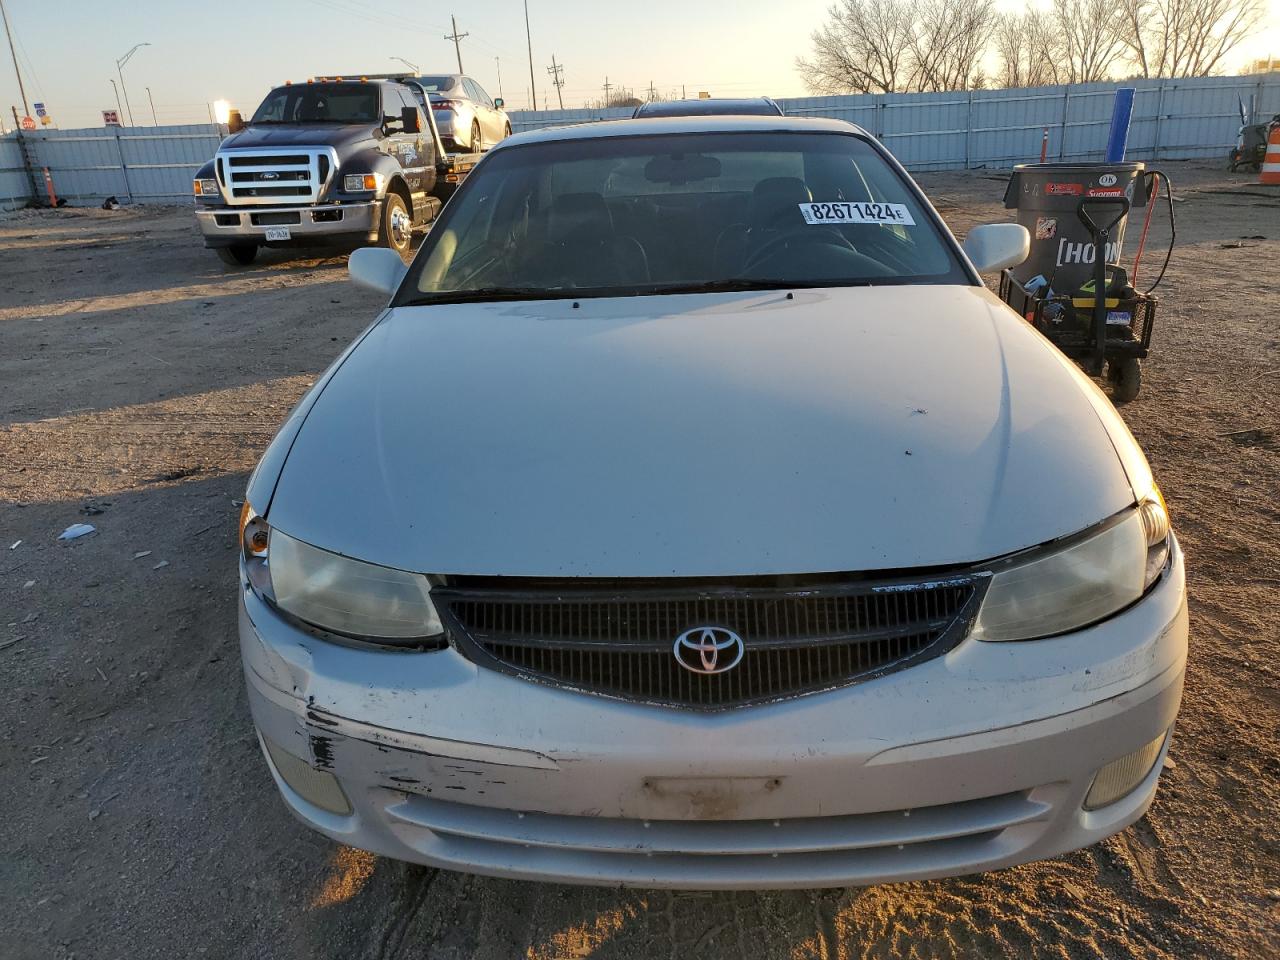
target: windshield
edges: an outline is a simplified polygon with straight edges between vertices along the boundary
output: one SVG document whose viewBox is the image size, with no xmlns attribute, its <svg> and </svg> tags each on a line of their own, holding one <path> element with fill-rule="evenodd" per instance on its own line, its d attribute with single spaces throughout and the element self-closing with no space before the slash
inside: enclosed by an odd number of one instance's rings
<svg viewBox="0 0 1280 960">
<path fill-rule="evenodd" d="M 425 76 L 417 78 L 417 82 L 428 92 L 433 93 L 442 93 L 452 91 L 457 84 L 456 78 L 447 75 L 443 76 Z"/>
<path fill-rule="evenodd" d="M 973 283 L 912 188 L 865 139 L 834 133 L 735 132 L 632 136 L 544 143 L 498 150 L 478 166 L 425 240 L 398 303 L 424 303 L 475 299 L 601 296 L 762 287 L 829 286 L 886 283 Z"/>
<path fill-rule="evenodd" d="M 367 83 L 345 83 L 341 84 L 312 84 L 281 87 L 271 91 L 255 113 L 250 123 L 303 123 L 326 122 L 349 123 L 379 123 L 382 119 L 379 108 L 378 86 Z"/>
</svg>

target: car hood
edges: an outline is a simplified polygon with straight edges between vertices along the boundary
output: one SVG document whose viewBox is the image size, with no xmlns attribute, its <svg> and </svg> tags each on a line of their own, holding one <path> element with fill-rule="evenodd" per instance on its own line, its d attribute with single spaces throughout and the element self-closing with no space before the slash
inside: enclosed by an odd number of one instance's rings
<svg viewBox="0 0 1280 960">
<path fill-rule="evenodd" d="M 219 149 L 296 146 L 332 146 L 341 148 L 363 141 L 374 141 L 377 128 L 375 124 L 296 123 L 277 125 L 271 124 L 251 125 L 223 140 Z"/>
<path fill-rule="evenodd" d="M 857 288 L 393 308 L 348 356 L 317 398 L 285 461 L 267 517 L 282 532 L 342 554 L 408 570 L 447 574 L 619 577 L 717 576 L 895 569 L 973 563 L 1082 530 L 1134 502 L 1133 490 L 1101 414 L 1110 406 L 1069 362 L 983 288 L 958 286 L 886 286 Z"/>
</svg>

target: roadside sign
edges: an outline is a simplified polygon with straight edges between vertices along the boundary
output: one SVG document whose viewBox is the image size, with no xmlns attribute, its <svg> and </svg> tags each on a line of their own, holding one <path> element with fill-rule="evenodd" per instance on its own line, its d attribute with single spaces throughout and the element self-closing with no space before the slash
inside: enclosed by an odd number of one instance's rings
<svg viewBox="0 0 1280 960">
<path fill-rule="evenodd" d="M 35 130 L 37 126 L 35 118 L 29 115 L 21 117 L 21 127 L 23 130 L 30 131 Z"/>
<path fill-rule="evenodd" d="M 44 103 L 34 101 L 33 106 L 36 116 L 42 118 L 46 116 L 46 109 Z"/>
<path fill-rule="evenodd" d="M 103 110 L 102 114 L 104 125 L 109 126 L 114 125 L 120 127 L 121 123 L 118 110 Z"/>
<path fill-rule="evenodd" d="M 699 99 L 710 99 L 711 95 L 709 91 L 699 91 L 698 96 Z"/>
<path fill-rule="evenodd" d="M 40 116 L 40 123 L 46 126 L 52 124 L 52 118 L 46 114 Z"/>
</svg>

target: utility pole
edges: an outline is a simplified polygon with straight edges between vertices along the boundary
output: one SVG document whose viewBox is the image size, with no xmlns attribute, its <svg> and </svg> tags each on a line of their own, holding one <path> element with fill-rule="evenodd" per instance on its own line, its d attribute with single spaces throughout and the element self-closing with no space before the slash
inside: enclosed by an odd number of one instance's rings
<svg viewBox="0 0 1280 960">
<path fill-rule="evenodd" d="M 147 94 L 153 116 L 153 126 L 158 126 L 158 121 L 156 117 L 156 113 L 150 88 L 147 85 L 146 90 Z"/>
<path fill-rule="evenodd" d="M 125 108 L 129 118 L 129 125 L 133 127 L 134 123 L 131 111 L 131 106 L 127 94 L 127 89 L 124 84 L 122 71 L 123 67 L 140 48 L 151 44 L 145 42 L 137 44 L 133 47 L 122 57 L 116 61 L 117 65 L 118 76 L 120 80 L 120 91 L 123 95 Z"/>
<path fill-rule="evenodd" d="M 0 15 L 3 19 L 6 34 L 21 97 L 24 107 L 24 116 L 30 113 L 23 83 L 16 56 L 12 34 L 6 12 L 4 7 L 3 0 L 0 0 Z"/>
<path fill-rule="evenodd" d="M 609 81 L 607 75 L 603 86 L 604 94 L 604 108 L 607 109 L 610 105 L 610 92 L 613 86 Z"/>
<path fill-rule="evenodd" d="M 451 22 L 453 29 L 453 34 L 444 36 L 444 39 L 453 41 L 455 45 L 455 50 L 457 57 L 458 68 L 460 74 L 464 73 L 460 50 L 460 40 L 469 36 L 469 33 L 465 33 L 459 34 L 456 22 L 456 17 L 451 14 Z"/>
<path fill-rule="evenodd" d="M 553 85 L 557 91 L 560 110 L 564 111 L 562 92 L 564 81 L 562 76 L 564 68 L 564 64 L 557 64 L 555 55 L 553 54 L 551 67 L 547 68 L 547 72 L 553 77 Z"/>
<path fill-rule="evenodd" d="M 502 82 L 500 64 L 500 57 L 495 56 L 495 63 L 497 72 L 497 76 L 499 93 L 499 98 L 505 100 L 502 90 Z"/>
<path fill-rule="evenodd" d="M 652 80 L 651 81 L 647 92 L 648 102 L 654 102 L 658 96 Z"/>
<path fill-rule="evenodd" d="M 524 0 L 524 8 L 526 23 L 526 30 L 528 53 L 530 76 L 530 88 L 531 96 L 536 98 L 536 84 L 531 45 L 531 35 L 529 23 L 528 0 Z M 532 100 L 532 107 L 536 112 L 536 100 Z"/>
<path fill-rule="evenodd" d="M 115 80 L 109 78 L 109 82 L 112 85 L 118 108 L 117 113 L 120 118 L 123 119 L 124 113 L 124 109 L 120 99 L 120 92 Z"/>
</svg>

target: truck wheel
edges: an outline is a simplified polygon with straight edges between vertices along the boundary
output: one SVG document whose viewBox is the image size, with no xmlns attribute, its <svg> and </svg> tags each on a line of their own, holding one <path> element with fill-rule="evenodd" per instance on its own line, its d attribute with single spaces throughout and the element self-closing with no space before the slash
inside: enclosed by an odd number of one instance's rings
<svg viewBox="0 0 1280 960">
<path fill-rule="evenodd" d="M 1126 403 L 1136 398 L 1140 390 L 1141 384 L 1141 364 L 1137 358 L 1130 357 L 1119 360 L 1108 361 L 1107 376 L 1112 388 L 1112 400 L 1117 403 Z"/>
<path fill-rule="evenodd" d="M 232 266 L 247 266 L 253 263 L 258 253 L 258 246 L 254 244 L 236 244 L 229 246 L 216 248 L 216 255 L 226 264 Z"/>
<path fill-rule="evenodd" d="M 403 199 L 399 194 L 389 192 L 384 200 L 380 233 L 381 245 L 398 252 L 404 259 L 409 251 L 412 233 L 412 222 Z"/>
<path fill-rule="evenodd" d="M 471 130 L 470 147 L 470 151 L 474 153 L 482 152 L 484 148 L 480 125 L 477 121 L 473 121 Z"/>
</svg>

